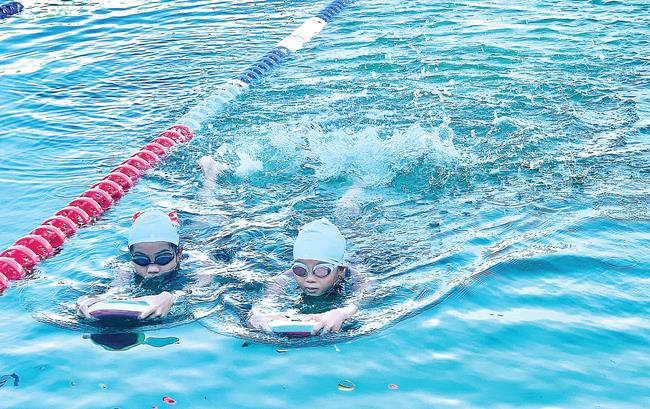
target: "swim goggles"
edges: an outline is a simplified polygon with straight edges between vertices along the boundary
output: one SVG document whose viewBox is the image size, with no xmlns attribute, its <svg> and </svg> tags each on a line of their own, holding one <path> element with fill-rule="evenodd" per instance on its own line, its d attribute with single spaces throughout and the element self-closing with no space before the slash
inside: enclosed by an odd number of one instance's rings
<svg viewBox="0 0 650 409">
<path fill-rule="evenodd" d="M 162 253 L 156 254 L 153 261 L 147 255 L 141 254 L 132 255 L 131 259 L 137 266 L 145 267 L 151 264 L 154 264 L 163 266 L 169 264 L 177 256 L 171 252 L 160 252 Z"/>
<path fill-rule="evenodd" d="M 315 276 L 319 278 L 324 278 L 333 272 L 336 268 L 335 264 L 327 263 L 321 263 L 316 265 L 311 269 L 311 273 Z M 297 276 L 302 277 L 306 277 L 310 271 L 309 267 L 305 264 L 300 262 L 294 262 L 291 271 Z"/>
</svg>

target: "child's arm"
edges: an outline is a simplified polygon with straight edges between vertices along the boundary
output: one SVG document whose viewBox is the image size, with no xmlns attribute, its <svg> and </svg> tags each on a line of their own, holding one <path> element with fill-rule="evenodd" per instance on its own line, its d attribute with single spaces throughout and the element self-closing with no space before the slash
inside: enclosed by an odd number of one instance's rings
<svg viewBox="0 0 650 409">
<path fill-rule="evenodd" d="M 291 273 L 288 271 L 275 276 L 268 285 L 264 293 L 262 301 L 252 307 L 247 324 L 251 328 L 263 330 L 269 332 L 271 331 L 269 324 L 273 320 L 286 318 L 287 314 L 278 310 L 276 302 L 280 294 L 284 292 L 289 283 L 291 283 Z"/>
<path fill-rule="evenodd" d="M 225 171 L 229 167 L 224 163 L 215 161 L 215 159 L 211 156 L 203 156 L 196 162 L 201 169 L 204 177 L 203 182 L 203 187 L 201 193 L 202 195 L 207 196 L 212 194 L 216 186 L 216 181 L 217 177 Z"/>
<path fill-rule="evenodd" d="M 344 321 L 355 315 L 358 311 L 358 307 L 354 304 L 350 304 L 343 307 L 334 309 L 320 314 L 311 314 L 304 317 L 309 320 L 313 320 L 319 322 L 312 328 L 312 336 L 318 333 L 323 334 L 330 332 L 339 332 Z"/>
<path fill-rule="evenodd" d="M 164 291 L 158 294 L 145 296 L 135 297 L 128 296 L 124 290 L 132 278 L 132 272 L 123 271 L 119 271 L 110 285 L 109 289 L 104 293 L 96 295 L 86 295 L 78 298 L 76 304 L 77 314 L 82 317 L 89 319 L 93 318 L 89 311 L 89 309 L 92 305 L 104 300 L 117 300 L 140 301 L 145 302 L 149 305 L 148 309 L 140 314 L 139 318 L 142 319 L 159 317 L 163 317 L 167 315 L 177 296 L 167 291 Z"/>
<path fill-rule="evenodd" d="M 352 318 L 359 310 L 359 300 L 364 299 L 363 294 L 375 281 L 357 270 L 350 269 L 347 279 L 351 286 L 351 290 L 354 294 L 354 300 L 350 300 L 344 307 L 337 308 L 318 314 L 313 314 L 307 315 L 305 319 L 313 320 L 318 322 L 312 330 L 312 334 L 324 334 L 330 332 L 339 332 L 343 323 L 348 319 Z"/>
</svg>

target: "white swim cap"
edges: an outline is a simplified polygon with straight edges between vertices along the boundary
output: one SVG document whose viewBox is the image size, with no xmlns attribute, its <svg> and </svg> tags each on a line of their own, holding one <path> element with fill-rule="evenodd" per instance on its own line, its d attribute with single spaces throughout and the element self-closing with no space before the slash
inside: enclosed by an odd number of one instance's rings
<svg viewBox="0 0 650 409">
<path fill-rule="evenodd" d="M 134 222 L 129 231 L 128 238 L 128 246 L 130 247 L 135 244 L 146 242 L 158 242 L 156 241 L 168 242 L 178 246 L 180 241 L 178 231 L 179 223 L 173 222 L 169 215 L 160 210 L 154 209 L 148 209 L 136 215 Z"/>
<path fill-rule="evenodd" d="M 300 230 L 293 247 L 293 256 L 294 260 L 299 259 L 315 260 L 340 265 L 343 261 L 345 253 L 346 240 L 337 227 L 325 218 L 320 218 L 304 225 Z"/>
</svg>

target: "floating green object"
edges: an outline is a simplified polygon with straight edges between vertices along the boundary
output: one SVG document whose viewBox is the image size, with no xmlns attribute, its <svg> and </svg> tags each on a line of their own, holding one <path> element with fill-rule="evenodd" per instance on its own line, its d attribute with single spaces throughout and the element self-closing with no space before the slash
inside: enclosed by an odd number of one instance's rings
<svg viewBox="0 0 650 409">
<path fill-rule="evenodd" d="M 354 390 L 356 386 L 354 383 L 349 380 L 343 380 L 337 385 L 337 389 L 340 391 L 349 392 Z"/>
</svg>

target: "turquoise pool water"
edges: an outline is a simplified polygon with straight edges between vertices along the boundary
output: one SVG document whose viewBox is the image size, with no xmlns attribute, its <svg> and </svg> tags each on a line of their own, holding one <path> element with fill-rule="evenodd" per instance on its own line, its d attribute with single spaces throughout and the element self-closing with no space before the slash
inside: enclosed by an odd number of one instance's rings
<svg viewBox="0 0 650 409">
<path fill-rule="evenodd" d="M 363 1 L 349 7 L 282 67 L 207 123 L 195 140 L 146 177 L 96 223 L 70 239 L 59 255 L 40 264 L 33 278 L 15 284 L 0 297 L 0 375 L 17 374 L 0 387 L 1 408 L 163 408 L 168 395 L 182 408 L 352 407 L 357 408 L 641 408 L 650 407 L 650 257 L 649 63 L 650 5 L 643 1 L 449 2 Z M 6 248 L 112 169 L 118 163 L 263 54 L 326 4 L 301 1 L 148 2 L 136 1 L 54 2 L 29 7 L 19 16 L 0 22 L 0 182 L 0 247 Z M 148 205 L 179 209 L 187 247 L 207 253 L 219 264 L 220 284 L 198 295 L 166 321 L 139 330 L 141 344 L 124 351 L 108 351 L 91 340 L 97 329 L 79 324 L 70 309 L 78 295 L 99 290 L 122 264 L 130 215 Z M 374 297 L 348 332 L 321 340 L 293 342 L 249 332 L 239 319 L 258 297 L 265 279 L 287 265 L 297 226 L 320 215 L 332 218 L 348 238 L 351 261 L 377 279 Z M 214 154 L 229 167 L 212 194 L 204 191 L 196 160 L 204 154 Z M 355 384 L 354 391 L 339 391 L 337 385 L 347 379 Z"/>
</svg>

